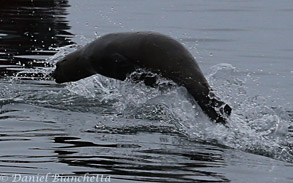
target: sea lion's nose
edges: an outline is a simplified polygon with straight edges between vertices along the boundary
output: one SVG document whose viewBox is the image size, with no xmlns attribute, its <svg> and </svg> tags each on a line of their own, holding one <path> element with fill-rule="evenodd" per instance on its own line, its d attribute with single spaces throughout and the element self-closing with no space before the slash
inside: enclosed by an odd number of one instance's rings
<svg viewBox="0 0 293 183">
<path fill-rule="evenodd" d="M 60 64 L 58 63 L 56 63 L 56 67 L 54 71 L 49 74 L 49 76 L 50 76 L 55 79 L 56 79 L 57 75 L 57 71 L 59 67 Z"/>
<path fill-rule="evenodd" d="M 60 64 L 60 62 L 57 62 L 56 65 L 56 69 L 59 68 Z"/>
<path fill-rule="evenodd" d="M 56 72 L 54 71 L 50 73 L 49 76 L 50 77 L 54 78 L 54 80 L 56 76 Z"/>
</svg>

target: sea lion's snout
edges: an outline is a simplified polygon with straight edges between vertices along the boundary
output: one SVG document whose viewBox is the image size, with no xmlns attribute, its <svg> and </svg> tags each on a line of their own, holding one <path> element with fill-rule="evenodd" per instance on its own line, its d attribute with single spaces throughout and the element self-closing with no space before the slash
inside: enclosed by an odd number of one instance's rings
<svg viewBox="0 0 293 183">
<path fill-rule="evenodd" d="M 52 71 L 50 75 L 54 80 L 55 78 L 55 82 L 58 83 L 62 83 L 62 80 L 61 82 L 60 77 L 58 73 L 61 71 L 59 71 L 60 69 L 60 64 L 58 61 L 56 64 L 56 67 L 54 71 L 53 72 Z"/>
<path fill-rule="evenodd" d="M 49 75 L 51 78 L 56 79 L 56 70 L 52 71 Z"/>
</svg>

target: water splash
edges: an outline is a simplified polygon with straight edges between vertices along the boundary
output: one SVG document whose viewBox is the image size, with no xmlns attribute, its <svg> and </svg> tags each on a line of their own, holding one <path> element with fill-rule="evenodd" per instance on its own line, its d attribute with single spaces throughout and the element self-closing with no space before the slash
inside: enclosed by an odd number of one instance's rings
<svg viewBox="0 0 293 183">
<path fill-rule="evenodd" d="M 223 125 L 212 123 L 197 104 L 192 103 L 185 88 L 177 86 L 175 83 L 159 77 L 159 85 L 166 86 L 170 85 L 173 87 L 160 87 L 156 88 L 148 87 L 142 82 L 133 82 L 130 75 L 126 81 L 120 81 L 97 75 L 75 82 L 67 84 L 63 90 L 58 89 L 46 90 L 35 89 L 39 93 L 26 92 L 22 90 L 23 86 L 17 89 L 15 84 L 14 86 L 7 85 L 8 89 L 0 93 L 2 102 L 13 101 L 30 103 L 57 108 L 65 108 L 69 110 L 73 110 L 88 112 L 100 112 L 131 119 L 139 119 L 154 120 L 162 123 L 175 125 L 179 133 L 185 134 L 191 140 L 211 143 L 258 154 L 289 162 L 293 162 L 293 153 L 292 132 L 288 131 L 292 126 L 292 116 L 290 117 L 288 112 L 280 106 L 272 106 L 268 100 L 260 94 L 256 95 L 251 93 L 248 84 L 253 85 L 257 80 L 253 74 L 239 71 L 230 64 L 221 64 L 211 67 L 207 77 L 216 94 L 226 102 L 233 108 L 233 112 L 229 120 L 229 128 L 224 127 Z M 55 63 L 68 53 L 76 49 L 78 45 L 72 45 L 61 48 L 55 56 L 49 58 L 48 62 Z M 54 67 L 20 72 L 14 79 L 17 81 L 23 73 L 27 72 L 48 74 Z M 134 74 L 140 74 L 140 70 L 138 72 Z"/>
<path fill-rule="evenodd" d="M 190 102 L 189 96 L 185 88 L 177 86 L 170 81 L 167 81 L 160 77 L 160 83 L 169 82 L 174 86 L 167 89 L 154 88 L 145 86 L 143 82 L 133 83 L 130 77 L 125 81 L 119 81 L 96 75 L 70 84 L 66 86 L 69 91 L 81 96 L 93 98 L 99 98 L 99 100 L 110 103 L 117 113 L 127 118 L 138 119 L 157 120 L 163 123 L 170 123 L 176 126 L 178 130 L 192 140 L 218 144 L 231 148 L 262 155 L 289 162 L 293 162 L 293 158 L 292 139 L 288 130 L 291 120 L 286 111 L 280 107 L 273 107 L 269 105 L 267 99 L 259 95 L 255 96 L 251 96 L 247 87 L 247 82 L 254 82 L 255 78 L 249 73 L 241 72 L 231 65 L 227 64 L 219 64 L 211 68 L 207 78 L 211 84 L 218 96 L 222 98 L 233 107 L 233 112 L 229 120 L 229 128 L 224 127 L 223 125 L 212 123 L 201 110 L 199 106 Z"/>
<path fill-rule="evenodd" d="M 216 131 L 214 136 L 214 129 L 204 138 L 216 140 L 219 143 L 229 147 L 267 156 L 284 161 L 293 162 L 293 158 L 292 139 L 288 131 L 290 123 L 290 118 L 286 110 L 281 107 L 273 107 L 268 104 L 271 102 L 260 94 L 253 96 L 249 91 L 246 85 L 248 82 L 253 83 L 257 80 L 249 73 L 244 73 L 239 71 L 234 67 L 229 64 L 218 64 L 220 65 L 213 66 L 208 76 L 209 81 L 217 90 L 218 95 L 228 101 L 233 106 L 233 113 L 229 122 L 229 128 L 224 131 Z"/>
</svg>

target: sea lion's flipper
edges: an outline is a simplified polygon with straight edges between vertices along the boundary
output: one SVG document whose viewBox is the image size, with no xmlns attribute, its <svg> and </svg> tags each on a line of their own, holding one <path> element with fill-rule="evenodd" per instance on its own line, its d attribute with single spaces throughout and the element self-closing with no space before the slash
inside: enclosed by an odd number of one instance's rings
<svg viewBox="0 0 293 183">
<path fill-rule="evenodd" d="M 189 92 L 193 97 L 202 109 L 207 116 L 212 120 L 218 123 L 221 123 L 226 124 L 229 117 L 231 115 L 232 109 L 229 105 L 224 102 L 217 97 L 210 88 L 206 87 L 205 88 L 205 89 L 198 90 L 197 88 L 187 88 Z"/>
<path fill-rule="evenodd" d="M 110 63 L 116 63 L 112 65 L 112 70 L 115 70 L 117 74 L 115 75 L 116 77 L 114 78 L 120 78 L 118 79 L 124 80 L 128 74 L 130 74 L 136 70 L 136 67 L 132 64 L 131 60 L 119 53 L 113 53 L 110 57 Z M 145 85 L 153 87 L 156 87 L 157 79 L 158 76 L 153 74 L 153 73 L 144 72 L 139 74 L 138 75 L 138 76 L 131 77 L 131 80 L 135 82 L 144 81 Z M 122 70 L 126 72 L 126 73 L 121 75 L 121 72 Z M 119 76 L 117 75 L 118 73 L 119 75 Z"/>
<path fill-rule="evenodd" d="M 153 74 L 154 73 L 145 73 L 141 74 L 141 75 L 139 79 L 144 81 L 144 84 L 147 86 L 153 87 L 157 87 L 158 86 L 157 84 L 158 76 Z"/>
</svg>

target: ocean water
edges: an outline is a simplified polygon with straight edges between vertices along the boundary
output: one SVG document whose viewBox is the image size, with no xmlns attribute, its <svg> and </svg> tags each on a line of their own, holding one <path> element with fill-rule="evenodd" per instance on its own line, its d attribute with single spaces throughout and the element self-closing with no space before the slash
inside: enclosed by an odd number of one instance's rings
<svg viewBox="0 0 293 183">
<path fill-rule="evenodd" d="M 292 1 L 288 0 L 275 1 L 271 0 L 249 1 L 228 0 L 224 1 L 183 0 L 136 1 L 132 0 L 119 1 L 109 0 L 92 1 L 88 0 L 47 0 L 12 0 L 1 1 L 0 12 L 0 182 L 121 182 L 125 183 L 148 182 L 293 182 L 293 42 Z M 155 31 L 171 36 L 179 41 L 193 54 L 209 82 L 219 96 L 233 107 L 233 112 L 229 120 L 228 128 L 210 121 L 196 104 L 192 104 L 185 89 L 178 86 L 163 90 L 146 86 L 142 83 L 132 83 L 129 78 L 123 82 L 97 75 L 75 82 L 63 84 L 57 84 L 46 76 L 54 69 L 54 64 L 64 56 L 95 39 L 110 32 L 142 31 L 143 30 Z M 174 83 L 160 77 L 160 83 Z"/>
</svg>

